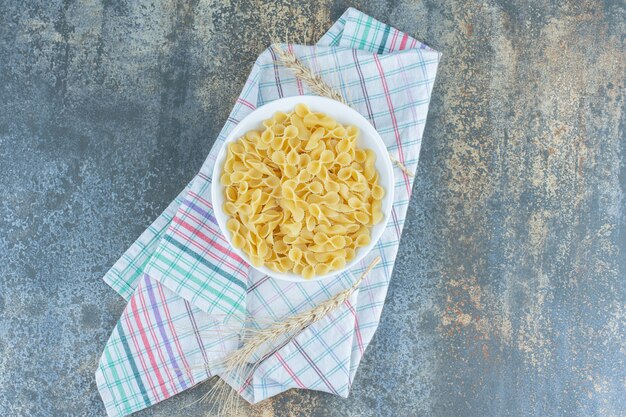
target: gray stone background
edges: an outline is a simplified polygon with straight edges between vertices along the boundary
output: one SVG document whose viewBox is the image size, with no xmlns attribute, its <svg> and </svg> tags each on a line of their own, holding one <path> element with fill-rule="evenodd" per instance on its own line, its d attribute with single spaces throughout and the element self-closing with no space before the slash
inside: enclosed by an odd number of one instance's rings
<svg viewBox="0 0 626 417">
<path fill-rule="evenodd" d="M 255 58 L 269 43 L 272 35 L 313 41 L 350 5 L 410 33 L 444 54 L 434 91 L 412 202 L 381 325 L 362 362 L 349 400 L 309 391 L 291 391 L 243 411 L 248 416 L 625 416 L 624 317 L 626 258 L 626 150 L 624 104 L 626 6 L 620 1 L 475 0 L 461 1 L 408 0 L 291 2 L 278 0 L 234 1 L 0 1 L 0 7 L 0 416 L 104 416 L 93 375 L 100 354 L 125 302 L 100 280 L 104 272 L 196 173 L 236 99 Z M 141 416 L 205 416 L 207 405 L 191 403 L 208 390 L 203 385 L 142 412 Z"/>
</svg>

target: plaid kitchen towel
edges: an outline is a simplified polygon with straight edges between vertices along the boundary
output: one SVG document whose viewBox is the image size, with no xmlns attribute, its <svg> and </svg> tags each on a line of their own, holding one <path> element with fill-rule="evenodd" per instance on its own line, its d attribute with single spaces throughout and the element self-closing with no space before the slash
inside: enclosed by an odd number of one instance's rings
<svg viewBox="0 0 626 417">
<path fill-rule="evenodd" d="M 169 206 L 114 265 L 103 279 L 129 302 L 107 343 L 96 373 L 96 382 L 109 416 L 124 416 L 163 400 L 216 374 L 220 375 L 249 402 L 255 403 L 290 388 L 306 388 L 347 396 L 360 360 L 377 327 L 396 256 L 412 188 L 412 177 L 396 169 L 395 197 L 390 222 L 375 249 L 357 266 L 350 271 L 330 280 L 296 283 L 271 279 L 253 269 L 229 249 L 229 245 L 219 232 L 209 199 L 212 168 L 219 148 L 230 131 L 244 117 L 259 106 L 278 98 L 311 93 L 308 88 L 278 63 L 273 50 L 269 49 L 260 55 L 226 123 L 198 174 Z M 422 136 L 440 54 L 407 35 L 350 7 L 315 46 L 288 45 L 298 58 L 340 91 L 350 104 L 373 124 L 382 137 L 390 153 L 412 172 L 416 170 Z M 220 369 L 210 366 L 221 356 L 238 347 L 241 322 L 227 318 L 248 316 L 252 319 L 249 325 L 259 326 L 311 308 L 349 286 L 377 255 L 383 259 L 348 301 L 273 352 L 251 373 L 221 375 Z"/>
</svg>

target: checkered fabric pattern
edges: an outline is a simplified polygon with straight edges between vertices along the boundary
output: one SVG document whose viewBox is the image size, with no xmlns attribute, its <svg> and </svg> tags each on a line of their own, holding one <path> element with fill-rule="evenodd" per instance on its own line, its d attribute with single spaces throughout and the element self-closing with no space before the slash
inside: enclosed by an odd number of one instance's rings
<svg viewBox="0 0 626 417">
<path fill-rule="evenodd" d="M 211 173 L 219 147 L 238 122 L 257 107 L 278 98 L 311 93 L 306 85 L 295 79 L 291 71 L 279 65 L 273 51 L 269 48 L 259 56 L 232 112 L 199 173 L 170 205 L 111 268 L 103 279 L 129 302 L 106 346 L 96 373 L 96 382 L 109 416 L 124 416 L 159 402 L 216 374 L 221 376 L 249 402 L 254 403 L 291 388 L 308 388 L 347 397 L 359 363 L 378 325 L 401 236 L 412 187 L 412 178 L 397 168 L 392 215 L 386 230 L 373 251 L 358 266 L 336 278 L 320 282 L 293 283 L 271 279 L 251 268 L 229 248 L 216 223 L 210 200 Z M 299 59 L 341 92 L 351 105 L 371 122 L 383 138 L 389 152 L 412 172 L 416 170 L 422 136 L 440 54 L 407 35 L 350 7 L 315 46 L 288 45 Z M 237 348 L 242 322 L 231 318 L 252 317 L 251 326 L 259 326 L 311 308 L 349 286 L 377 255 L 383 259 L 348 301 L 292 339 L 285 340 L 254 369 L 235 375 L 221 375 L 219 369 L 211 366 L 220 357 Z"/>
</svg>

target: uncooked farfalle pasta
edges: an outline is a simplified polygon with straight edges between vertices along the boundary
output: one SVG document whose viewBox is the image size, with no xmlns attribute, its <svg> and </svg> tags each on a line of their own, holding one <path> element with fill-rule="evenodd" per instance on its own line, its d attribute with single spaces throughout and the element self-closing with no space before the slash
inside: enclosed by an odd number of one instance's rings
<svg viewBox="0 0 626 417">
<path fill-rule="evenodd" d="M 370 228 L 382 220 L 381 202 L 386 191 L 378 184 L 378 174 L 375 168 L 375 154 L 372 150 L 357 148 L 356 141 L 359 130 L 354 126 L 344 126 L 325 114 L 311 111 L 305 104 L 298 104 L 291 113 L 278 112 L 271 118 L 263 122 L 264 130 L 254 130 L 228 145 L 221 181 L 225 189 L 224 211 L 229 217 L 226 228 L 232 235 L 232 245 L 243 250 L 255 266 L 266 266 L 275 271 L 296 273 L 308 279 L 342 268 L 355 257 L 356 251 L 370 242 Z"/>
</svg>

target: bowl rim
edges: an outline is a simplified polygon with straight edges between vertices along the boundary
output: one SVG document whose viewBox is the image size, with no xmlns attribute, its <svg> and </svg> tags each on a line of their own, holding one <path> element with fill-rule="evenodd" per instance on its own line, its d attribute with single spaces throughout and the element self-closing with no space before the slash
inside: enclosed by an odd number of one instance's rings
<svg viewBox="0 0 626 417">
<path fill-rule="evenodd" d="M 367 119 L 353 108 L 341 102 L 325 97 L 313 95 L 300 95 L 276 99 L 258 107 L 238 122 L 221 144 L 212 171 L 211 197 L 213 209 L 220 231 L 232 250 L 254 269 L 272 278 L 293 282 L 309 282 L 320 281 L 335 277 L 354 267 L 375 247 L 388 225 L 394 200 L 394 193 L 395 181 L 393 167 L 387 152 L 387 148 L 381 136 Z M 224 188 L 220 180 L 228 144 L 242 137 L 246 132 L 256 127 L 245 127 L 250 124 L 251 120 L 258 119 L 258 124 L 285 108 L 294 108 L 298 103 L 303 103 L 317 111 L 328 113 L 321 108 L 325 104 L 342 107 L 342 116 L 328 115 L 334 118 L 344 119 L 349 118 L 354 122 L 340 122 L 344 124 L 353 124 L 358 126 L 361 135 L 366 134 L 376 145 L 377 149 L 373 149 L 377 157 L 376 165 L 379 172 L 379 178 L 388 178 L 386 184 L 380 184 L 385 190 L 382 207 L 383 219 L 370 229 L 371 239 L 369 244 L 358 249 L 353 260 L 347 262 L 343 268 L 321 275 L 317 275 L 310 279 L 306 279 L 299 274 L 274 271 L 265 266 L 258 267 L 251 264 L 249 256 L 242 250 L 233 246 L 231 233 L 226 229 L 226 222 L 230 217 L 223 210 L 222 204 L 214 203 L 224 200 L 223 193 Z M 380 172 L 378 165 L 378 160 L 382 161 L 385 172 Z M 265 113 L 274 108 L 269 116 L 258 116 Z M 381 148 L 386 152 L 381 156 Z"/>
</svg>

